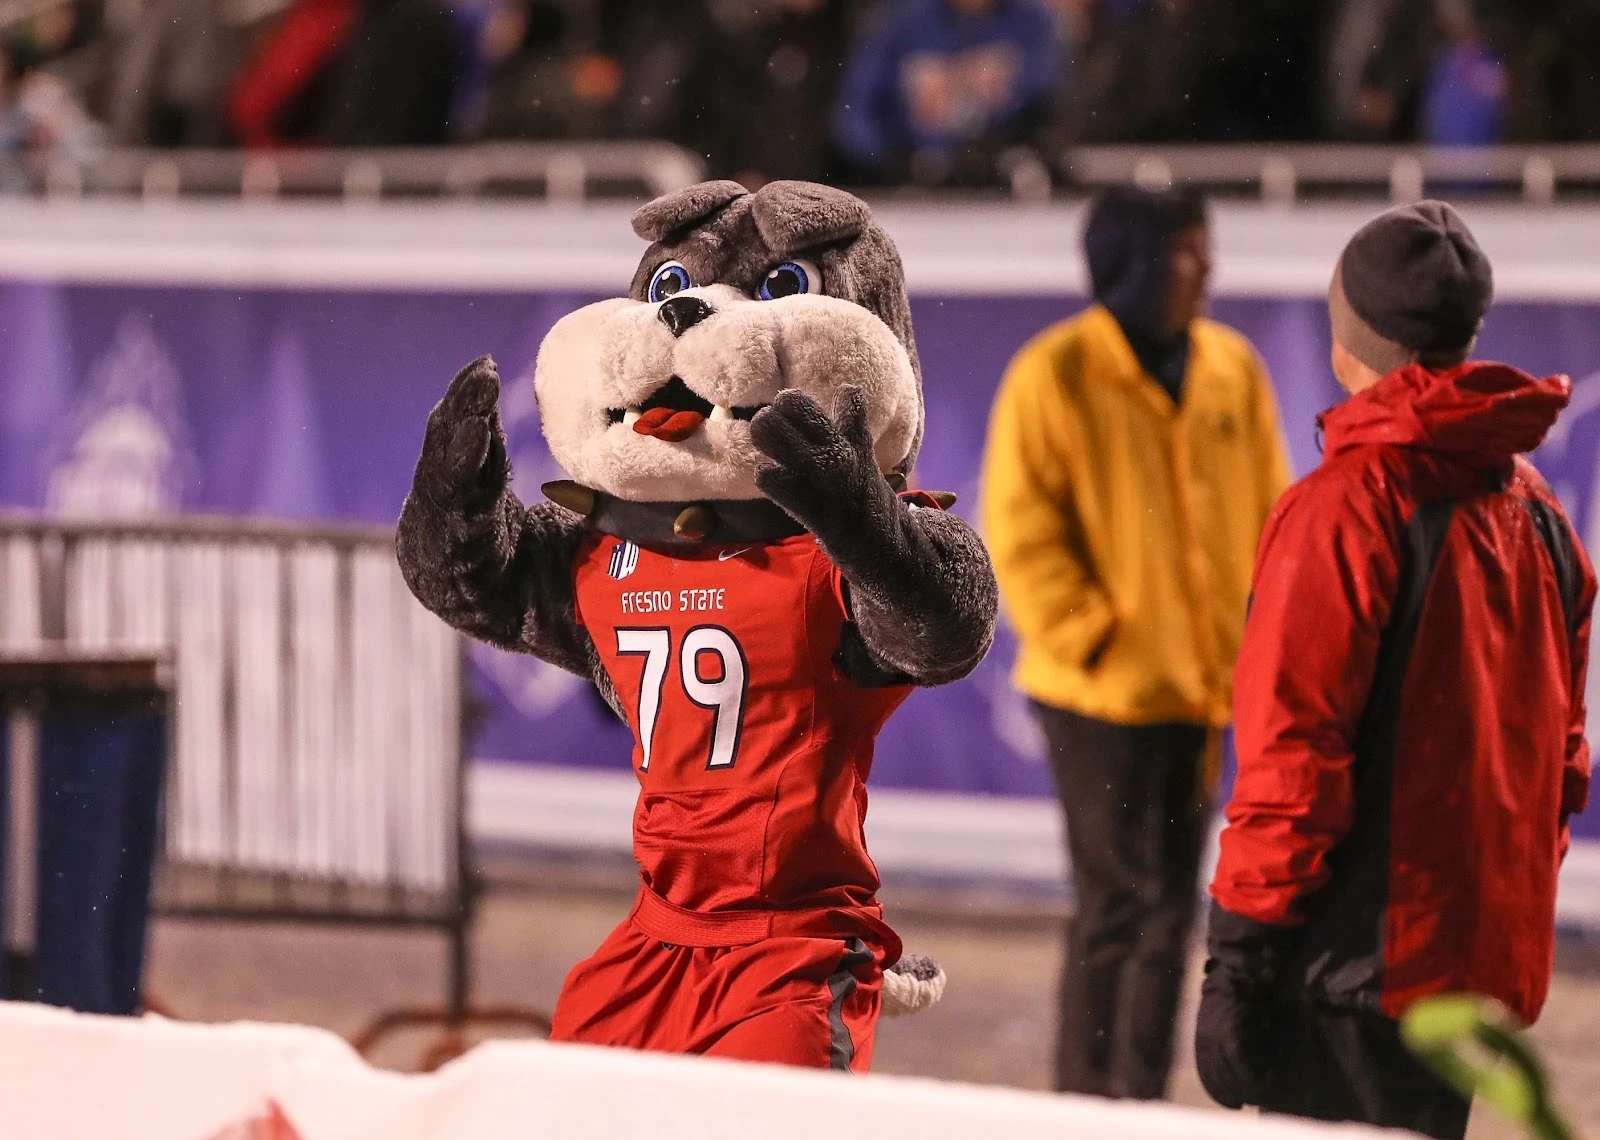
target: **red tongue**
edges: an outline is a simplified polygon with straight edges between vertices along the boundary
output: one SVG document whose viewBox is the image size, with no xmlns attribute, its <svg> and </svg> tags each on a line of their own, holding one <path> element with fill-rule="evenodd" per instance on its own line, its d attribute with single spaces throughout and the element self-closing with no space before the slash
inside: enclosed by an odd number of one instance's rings
<svg viewBox="0 0 1600 1140">
<path fill-rule="evenodd" d="M 645 411 L 633 425 L 633 429 L 636 433 L 657 438 L 669 442 L 680 442 L 686 440 L 698 430 L 706 417 L 699 412 L 674 410 L 670 408 L 659 407 Z"/>
</svg>

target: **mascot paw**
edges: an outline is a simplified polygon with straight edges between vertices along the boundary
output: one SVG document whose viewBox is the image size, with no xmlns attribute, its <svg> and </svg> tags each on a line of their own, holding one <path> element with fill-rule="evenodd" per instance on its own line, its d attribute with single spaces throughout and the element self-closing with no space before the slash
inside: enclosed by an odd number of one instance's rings
<svg viewBox="0 0 1600 1140">
<path fill-rule="evenodd" d="M 882 990 L 882 1015 L 886 1017 L 905 1016 L 919 1012 L 930 1007 L 941 999 L 946 985 L 946 975 L 934 960 L 924 955 L 905 955 L 883 975 Z"/>
<path fill-rule="evenodd" d="M 875 493 L 893 495 L 877 464 L 868 418 L 868 398 L 860 388 L 846 385 L 840 392 L 831 418 L 814 398 L 796 389 L 785 389 L 751 421 L 751 439 L 770 462 L 757 470 L 756 483 L 761 492 L 817 534 L 817 526 L 839 516 L 841 504 L 859 502 Z"/>
<path fill-rule="evenodd" d="M 492 504 L 503 490 L 510 471 L 498 409 L 500 380 L 494 360 L 486 356 L 471 363 L 458 374 L 428 420 L 419 473 L 430 496 L 439 502 L 471 507 Z"/>
</svg>

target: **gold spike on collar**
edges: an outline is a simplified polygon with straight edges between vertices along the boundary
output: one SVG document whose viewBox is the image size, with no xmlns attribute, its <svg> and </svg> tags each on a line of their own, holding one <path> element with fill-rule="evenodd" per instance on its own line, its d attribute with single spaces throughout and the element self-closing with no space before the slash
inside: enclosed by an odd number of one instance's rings
<svg viewBox="0 0 1600 1140">
<path fill-rule="evenodd" d="M 565 480 L 544 484 L 543 491 L 551 501 L 583 516 L 587 525 L 604 533 L 639 542 L 668 545 L 717 544 L 776 541 L 805 533 L 804 528 L 768 499 L 687 502 L 639 502 L 621 499 Z"/>
<path fill-rule="evenodd" d="M 584 517 L 586 524 L 601 532 L 633 541 L 667 545 L 726 544 L 745 542 L 771 542 L 805 533 L 805 529 L 774 503 L 767 499 L 690 502 L 640 502 L 620 499 L 567 479 L 543 484 L 543 493 L 554 503 Z M 895 474 L 888 479 L 898 495 L 907 502 L 947 510 L 956 502 L 956 494 L 945 491 L 906 491 L 904 478 Z"/>
</svg>

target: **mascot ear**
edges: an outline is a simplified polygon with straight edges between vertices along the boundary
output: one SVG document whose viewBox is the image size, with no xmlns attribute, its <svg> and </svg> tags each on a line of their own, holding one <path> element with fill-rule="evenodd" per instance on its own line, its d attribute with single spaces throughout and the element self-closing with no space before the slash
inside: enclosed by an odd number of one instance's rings
<svg viewBox="0 0 1600 1140">
<path fill-rule="evenodd" d="M 858 236 L 870 223 L 870 210 L 862 200 L 846 192 L 815 183 L 782 180 L 769 183 L 756 192 L 751 206 L 754 220 L 763 241 L 780 256 Z"/>
<path fill-rule="evenodd" d="M 749 193 L 745 187 L 734 181 L 720 180 L 699 183 L 656 199 L 637 209 L 631 219 L 632 229 L 639 238 L 652 242 L 661 241 L 673 233 L 700 222 L 730 202 Z"/>
</svg>

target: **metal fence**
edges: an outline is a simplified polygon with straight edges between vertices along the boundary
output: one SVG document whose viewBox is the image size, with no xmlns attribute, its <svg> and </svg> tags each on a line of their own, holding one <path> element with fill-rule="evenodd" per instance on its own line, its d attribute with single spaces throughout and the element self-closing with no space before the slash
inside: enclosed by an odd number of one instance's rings
<svg viewBox="0 0 1600 1140">
<path fill-rule="evenodd" d="M 432 924 L 464 935 L 470 901 L 463 873 L 461 639 L 413 601 L 398 572 L 389 531 L 195 518 L 133 523 L 78 522 L 0 515 L 0 652 L 16 654 L 59 648 L 168 655 L 174 666 L 173 770 L 169 775 L 155 905 L 170 914 Z"/>
<path fill-rule="evenodd" d="M 706 176 L 702 157 L 668 142 L 645 140 L 512 142 L 413 148 L 310 149 L 266 152 L 219 149 L 114 148 L 81 158 L 43 152 L 24 156 L 17 171 L 31 191 L 56 199 L 89 196 L 133 197 L 156 201 L 181 197 L 264 199 L 287 197 L 334 198 L 356 203 L 397 198 L 511 198 L 571 201 L 611 197 L 646 198 L 675 191 Z M 1070 147 L 1046 155 L 1026 146 L 1008 149 L 996 158 L 994 185 L 1015 199 L 1033 201 L 1119 183 L 1186 184 L 1278 202 L 1329 196 L 1411 200 L 1440 188 L 1539 203 L 1600 195 L 1600 144 L 1536 144 L 1478 147 L 1308 143 L 1298 144 L 1115 145 Z"/>
<path fill-rule="evenodd" d="M 699 156 L 666 142 L 588 142 L 503 143 L 419 148 L 318 149 L 260 152 L 231 149 L 112 149 L 82 159 L 50 154 L 32 154 L 23 161 L 20 171 L 33 191 L 55 198 L 103 195 L 161 200 L 184 196 L 213 196 L 259 200 L 291 196 L 338 198 L 356 202 L 398 197 L 441 198 L 518 197 L 562 201 L 608 196 L 655 197 L 694 183 L 702 178 L 705 166 Z"/>
<path fill-rule="evenodd" d="M 1072 184 L 1085 188 L 1131 182 L 1160 187 L 1176 183 L 1256 195 L 1267 201 L 1288 203 L 1311 195 L 1385 197 L 1406 202 L 1436 191 L 1465 191 L 1540 204 L 1568 197 L 1593 196 L 1600 192 L 1600 144 L 1539 144 L 1481 147 L 1429 147 L 1397 145 L 1317 144 L 1168 146 L 1122 145 L 1073 148 L 1061 153 L 1056 166 Z"/>
</svg>

